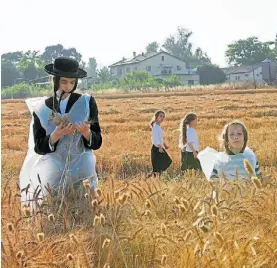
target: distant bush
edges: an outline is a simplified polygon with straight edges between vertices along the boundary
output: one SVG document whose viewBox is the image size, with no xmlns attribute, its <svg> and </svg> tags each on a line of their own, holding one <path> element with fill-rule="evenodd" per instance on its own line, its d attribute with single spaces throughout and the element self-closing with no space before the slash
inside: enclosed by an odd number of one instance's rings
<svg viewBox="0 0 277 268">
<path fill-rule="evenodd" d="M 255 89 L 254 81 L 238 82 L 240 83 L 227 82 L 219 84 L 201 85 L 190 85 L 182 84 L 177 75 L 171 75 L 168 79 L 164 80 L 159 78 L 155 78 L 146 73 L 146 75 L 142 72 L 137 72 L 136 72 L 118 80 L 114 80 L 108 83 L 98 84 L 94 84 L 91 89 L 79 89 L 81 94 L 86 92 L 91 94 L 91 91 L 98 94 L 122 92 L 128 93 L 135 92 L 179 91 L 204 90 L 238 90 Z M 53 94 L 53 91 L 44 87 L 35 86 L 31 84 L 18 84 L 14 86 L 2 89 L 1 92 L 2 99 L 23 98 L 43 96 L 49 96 Z M 264 83 L 256 83 L 256 88 L 262 89 L 263 88 L 275 88 L 271 86 Z"/>
<path fill-rule="evenodd" d="M 19 98 L 23 98 L 39 96 L 48 95 L 50 91 L 44 88 L 45 87 L 35 86 L 31 84 L 30 84 L 20 83 L 22 84 L 17 84 L 11 87 L 1 89 L 1 95 L 2 99 Z"/>
<path fill-rule="evenodd" d="M 108 83 L 103 84 L 99 84 L 93 85 L 93 89 L 97 91 L 99 90 L 115 88 L 119 89 L 128 90 L 143 90 L 168 87 L 174 87 L 182 85 L 179 78 L 175 75 L 171 75 L 168 79 L 164 80 L 165 79 L 156 78 L 150 75 L 149 73 L 141 71 L 134 70 L 123 77 L 121 78 Z"/>
</svg>

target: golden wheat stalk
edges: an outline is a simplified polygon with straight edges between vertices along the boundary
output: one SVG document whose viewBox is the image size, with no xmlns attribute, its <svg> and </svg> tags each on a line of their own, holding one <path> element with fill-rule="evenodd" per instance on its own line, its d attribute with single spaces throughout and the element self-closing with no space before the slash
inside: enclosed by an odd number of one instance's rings
<svg viewBox="0 0 277 268">
<path fill-rule="evenodd" d="M 92 206 L 95 210 L 96 209 L 98 205 L 98 201 L 99 200 L 96 199 L 92 200 L 91 204 L 92 202 Z"/>
<path fill-rule="evenodd" d="M 192 231 L 190 229 L 186 234 L 184 240 L 186 242 L 188 242 L 190 239 L 192 235 Z"/>
<path fill-rule="evenodd" d="M 16 254 L 16 258 L 19 259 L 23 258 L 24 254 L 24 251 L 22 250 L 18 251 Z"/>
<path fill-rule="evenodd" d="M 118 198 L 118 201 L 120 205 L 126 204 L 125 203 L 127 200 L 128 196 L 125 192 L 121 197 Z"/>
<path fill-rule="evenodd" d="M 9 232 L 13 232 L 14 230 L 14 225 L 12 223 L 8 223 L 7 226 L 7 228 Z"/>
<path fill-rule="evenodd" d="M 143 214 L 145 215 L 143 216 L 150 217 L 151 215 L 151 214 L 150 210 L 146 210 Z"/>
<path fill-rule="evenodd" d="M 145 203 L 145 207 L 149 209 L 151 206 L 151 204 L 149 200 L 147 199 Z"/>
<path fill-rule="evenodd" d="M 210 243 L 210 242 L 211 241 L 207 240 L 204 245 L 202 251 L 202 255 L 204 255 L 206 251 L 207 250 Z"/>
<path fill-rule="evenodd" d="M 103 249 L 107 247 L 109 247 L 111 240 L 107 238 L 105 238 L 104 242 L 103 240 L 102 249 Z"/>
<path fill-rule="evenodd" d="M 177 205 L 181 204 L 180 200 L 177 196 L 176 198 L 175 196 L 174 201 Z"/>
<path fill-rule="evenodd" d="M 88 179 L 84 179 L 86 180 L 83 180 L 83 186 L 87 189 L 91 188 L 90 187 L 90 184 Z"/>
<path fill-rule="evenodd" d="M 161 233 L 164 235 L 166 235 L 167 229 L 165 224 L 163 222 L 161 225 Z"/>
<path fill-rule="evenodd" d="M 80 243 L 76 236 L 73 234 L 71 234 L 69 235 L 70 239 L 74 244 L 79 245 Z"/>
<path fill-rule="evenodd" d="M 200 230 L 204 232 L 204 233 L 208 233 L 210 230 L 210 228 L 204 224 L 201 226 L 200 225 Z"/>
<path fill-rule="evenodd" d="M 104 215 L 101 213 L 100 216 L 100 224 L 103 225 L 104 225 L 106 220 Z"/>
<path fill-rule="evenodd" d="M 96 227 L 99 226 L 101 221 L 99 216 L 96 215 L 94 218 L 93 225 L 94 226 Z"/>
<path fill-rule="evenodd" d="M 52 213 L 48 215 L 48 219 L 50 222 L 54 222 L 55 221 L 55 217 L 53 213 Z"/>
<path fill-rule="evenodd" d="M 196 215 L 199 217 L 201 217 L 205 215 L 205 207 L 203 203 L 201 211 Z"/>
<path fill-rule="evenodd" d="M 165 255 L 162 255 L 161 261 L 161 265 L 164 266 L 166 265 L 167 259 L 167 255 L 163 254 Z"/>
<path fill-rule="evenodd" d="M 254 185 L 257 189 L 261 189 L 262 187 L 261 181 L 256 177 L 253 177 L 251 178 Z"/>
<path fill-rule="evenodd" d="M 248 174 L 250 175 L 254 175 L 255 173 L 255 172 L 253 168 L 248 159 L 244 159 L 244 167 Z"/>
<path fill-rule="evenodd" d="M 224 240 L 222 235 L 220 234 L 222 233 L 216 232 L 215 235 L 215 237 L 221 245 L 223 244 Z"/>
<path fill-rule="evenodd" d="M 217 216 L 218 212 L 217 208 L 214 204 L 212 207 L 211 205 L 211 211 L 212 215 Z"/>
<path fill-rule="evenodd" d="M 72 261 L 74 260 L 74 256 L 70 253 L 68 253 L 67 256 L 67 260 Z"/>
<path fill-rule="evenodd" d="M 194 207 L 193 210 L 194 211 L 198 210 L 199 206 L 202 204 L 202 200 L 199 200 Z"/>
<path fill-rule="evenodd" d="M 188 209 L 189 207 L 189 203 L 186 199 L 182 198 L 181 197 L 181 201 L 185 208 Z"/>
<path fill-rule="evenodd" d="M 31 215 L 31 211 L 30 207 L 29 207 L 26 205 L 24 205 L 23 208 L 23 213 L 25 217 L 30 217 Z"/>
<path fill-rule="evenodd" d="M 43 242 L 45 237 L 45 234 L 43 233 L 37 233 L 37 238 L 39 242 Z"/>
<path fill-rule="evenodd" d="M 181 213 L 185 213 L 186 211 L 186 209 L 184 205 L 180 204 L 179 203 L 178 208 L 180 212 Z"/>
</svg>

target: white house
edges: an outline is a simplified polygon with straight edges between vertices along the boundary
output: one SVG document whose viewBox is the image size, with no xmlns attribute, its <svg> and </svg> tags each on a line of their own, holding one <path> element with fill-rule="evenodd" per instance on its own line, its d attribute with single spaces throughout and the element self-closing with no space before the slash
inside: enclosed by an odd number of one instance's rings
<svg viewBox="0 0 277 268">
<path fill-rule="evenodd" d="M 231 81 L 232 82 L 236 82 L 255 81 L 259 83 L 270 83 L 268 84 L 276 83 L 277 79 L 277 72 L 276 63 L 274 60 L 270 59 L 266 59 L 259 64 L 244 66 L 236 67 L 222 68 L 222 69 L 226 76 L 227 80 Z"/>
<path fill-rule="evenodd" d="M 253 65 L 236 67 L 222 68 L 222 69 L 225 74 L 228 81 L 233 82 L 241 82 L 250 81 L 263 82 L 262 64 L 257 64 L 255 65 Z"/>
<path fill-rule="evenodd" d="M 130 72 L 134 70 L 145 71 L 147 72 L 156 78 L 165 79 L 169 77 L 173 74 L 179 77 L 180 81 L 183 83 L 191 85 L 195 85 L 199 84 L 199 76 L 196 71 L 191 69 L 187 69 L 187 66 L 185 62 L 170 54 L 164 51 L 158 51 L 160 52 L 143 53 L 138 55 L 134 52 L 132 58 L 128 59 L 123 59 L 109 66 L 112 76 L 119 78 Z"/>
</svg>

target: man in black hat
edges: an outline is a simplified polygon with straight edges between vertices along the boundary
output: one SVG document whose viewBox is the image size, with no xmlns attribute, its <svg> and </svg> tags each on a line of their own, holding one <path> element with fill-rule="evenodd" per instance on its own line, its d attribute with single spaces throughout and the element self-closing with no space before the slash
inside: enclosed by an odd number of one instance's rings
<svg viewBox="0 0 277 268">
<path fill-rule="evenodd" d="M 95 168 L 96 159 L 92 150 L 96 150 L 100 148 L 102 143 L 102 138 L 98 118 L 98 109 L 94 98 L 86 94 L 80 94 L 73 92 L 77 89 L 78 79 L 86 77 L 87 73 L 79 67 L 78 62 L 72 58 L 60 57 L 55 60 L 54 64 L 49 64 L 45 66 L 45 71 L 53 76 L 54 97 L 46 98 L 39 98 L 27 99 L 26 102 L 33 116 L 32 121 L 32 131 L 30 128 L 29 145 L 29 150 L 23 165 L 20 175 L 20 183 L 21 189 L 28 187 L 28 193 L 22 195 L 22 201 L 32 200 L 36 187 L 40 184 L 44 185 L 49 184 L 51 188 L 56 188 L 64 190 L 70 183 L 75 183 L 81 180 L 87 179 L 91 187 L 94 191 L 98 180 Z M 37 181 L 39 176 L 41 183 Z"/>
<path fill-rule="evenodd" d="M 87 72 L 79 68 L 78 62 L 72 58 L 60 57 L 55 60 L 54 64 L 49 64 L 45 66 L 45 71 L 53 76 L 54 96 L 47 99 L 45 101 L 46 106 L 55 112 L 61 113 L 61 109 L 66 108 L 64 113 L 68 113 L 73 105 L 79 98 L 82 94 L 74 93 L 77 87 L 78 82 L 78 78 L 83 78 L 87 76 Z M 62 125 L 58 126 L 50 136 L 45 134 L 45 132 L 41 126 L 40 122 L 35 113 L 33 113 L 34 119 L 34 126 L 33 126 L 35 142 L 35 153 L 42 154 L 50 153 L 55 150 L 56 147 L 61 136 L 71 134 L 76 130 L 81 132 L 83 135 L 84 144 L 86 148 L 95 150 L 99 149 L 102 143 L 101 131 L 98 120 L 98 109 L 94 98 L 90 97 L 90 114 L 89 119 L 92 123 L 88 124 L 84 122 L 77 123 L 74 127 L 70 122 L 66 127 L 62 128 Z M 53 147 L 48 145 L 53 143 Z M 63 105 L 61 107 L 61 101 Z"/>
</svg>

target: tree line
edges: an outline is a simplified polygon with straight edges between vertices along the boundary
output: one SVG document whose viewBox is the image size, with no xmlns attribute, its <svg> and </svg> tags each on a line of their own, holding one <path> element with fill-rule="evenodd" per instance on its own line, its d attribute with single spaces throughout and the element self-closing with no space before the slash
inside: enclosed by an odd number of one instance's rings
<svg viewBox="0 0 277 268">
<path fill-rule="evenodd" d="M 95 57 L 91 57 L 86 63 L 82 58 L 82 54 L 74 48 L 65 48 L 62 44 L 53 45 L 47 46 L 41 54 L 39 51 L 31 51 L 23 52 L 21 51 L 11 52 L 1 55 L 1 65 L 2 63 L 1 74 L 2 78 L 1 83 L 2 88 L 8 87 L 23 82 L 44 82 L 48 79 L 46 74 L 43 69 L 45 64 L 52 63 L 56 57 L 63 56 L 74 57 L 79 62 L 80 66 L 86 70 L 93 84 L 97 85 L 123 83 L 134 80 L 141 81 L 141 79 L 136 76 L 143 77 L 143 74 L 136 73 L 132 74 L 134 78 L 126 77 L 120 81 L 115 81 L 111 75 L 108 67 L 99 68 Z M 190 40 L 194 32 L 178 26 L 176 33 L 165 38 L 163 45 L 155 41 L 146 45 L 145 52 L 158 52 L 161 48 L 187 63 L 190 68 L 197 68 L 200 76 L 200 83 L 203 84 L 223 83 L 226 79 L 225 75 L 219 67 L 213 63 L 210 57 L 198 46 L 194 51 L 193 46 Z M 252 65 L 259 63 L 267 58 L 274 59 L 277 63 L 277 33 L 276 39 L 265 42 L 261 42 L 256 36 L 245 39 L 238 40 L 228 45 L 225 54 L 227 61 L 230 66 Z M 176 84 L 177 82 L 175 77 L 171 77 L 169 84 Z M 153 78 L 147 77 L 148 80 Z"/>
</svg>

